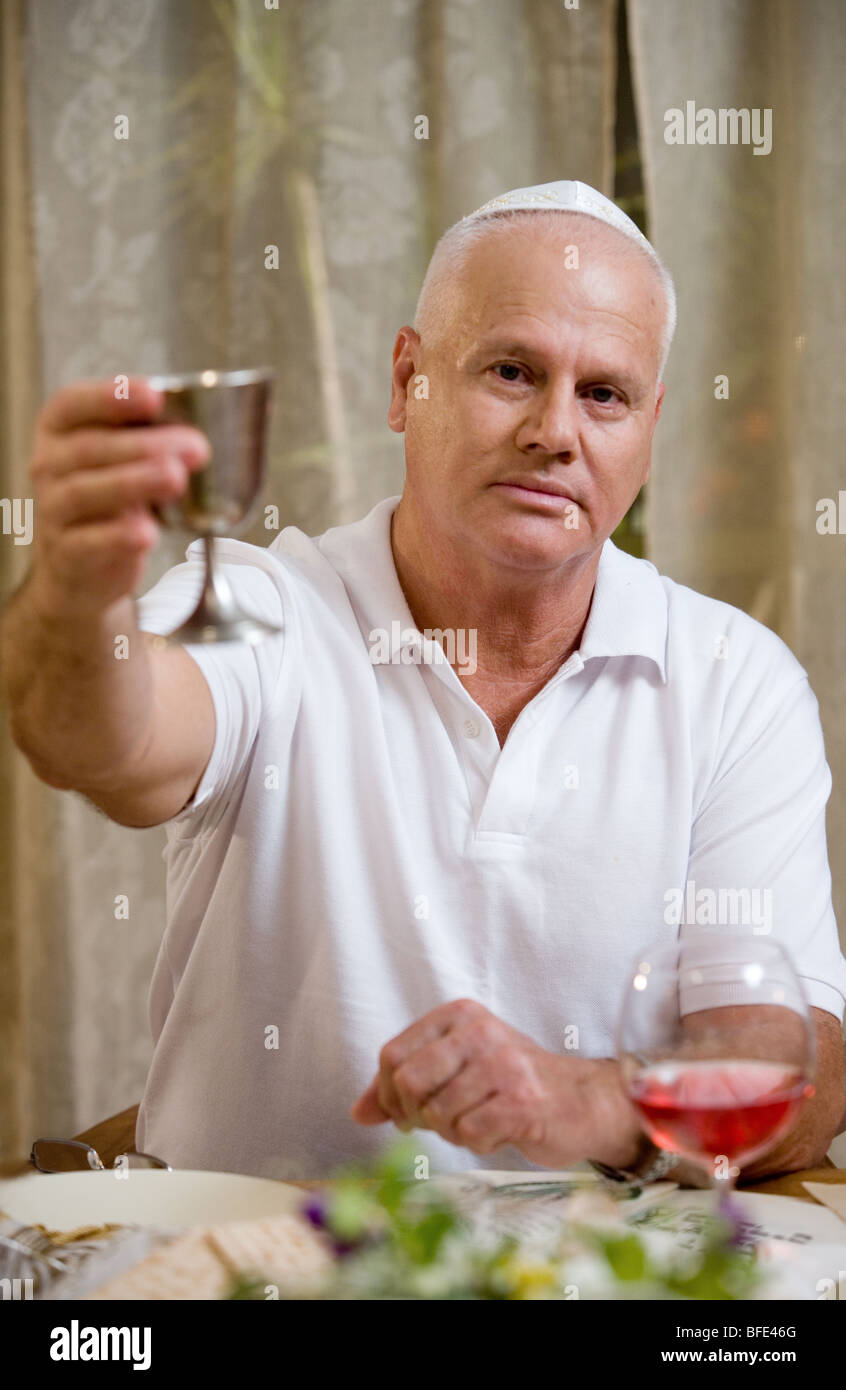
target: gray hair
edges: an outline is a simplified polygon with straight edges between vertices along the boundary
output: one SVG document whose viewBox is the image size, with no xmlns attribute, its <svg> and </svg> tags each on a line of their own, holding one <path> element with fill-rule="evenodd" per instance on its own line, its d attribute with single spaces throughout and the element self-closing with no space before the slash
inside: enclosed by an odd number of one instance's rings
<svg viewBox="0 0 846 1390">
<path fill-rule="evenodd" d="M 418 296 L 413 325 L 422 338 L 424 331 L 431 332 L 433 324 L 441 317 L 448 290 L 448 283 L 442 273 L 444 267 L 464 258 L 468 250 L 486 234 L 493 222 L 512 223 L 519 219 L 546 216 L 585 217 L 608 228 L 626 241 L 630 250 L 648 262 L 659 280 L 666 304 L 660 347 L 658 380 L 661 381 L 677 323 L 677 299 L 672 275 L 651 244 L 636 241 L 618 228 L 584 211 L 557 209 L 502 208 L 457 221 L 444 232 L 435 246 Z"/>
</svg>

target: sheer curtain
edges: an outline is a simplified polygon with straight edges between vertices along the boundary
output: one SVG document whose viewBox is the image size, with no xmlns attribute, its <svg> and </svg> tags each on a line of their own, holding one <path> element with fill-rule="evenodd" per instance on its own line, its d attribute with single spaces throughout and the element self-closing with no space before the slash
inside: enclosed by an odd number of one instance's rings
<svg viewBox="0 0 846 1390">
<path fill-rule="evenodd" d="M 846 543 L 837 534 L 820 534 L 818 503 L 844 488 L 842 436 L 846 414 L 846 380 L 840 368 L 846 305 L 841 246 L 846 199 L 843 135 L 846 124 L 846 7 L 828 0 L 713 0 L 707 6 L 679 5 L 676 0 L 629 0 L 630 32 L 652 234 L 678 280 L 679 326 L 667 373 L 667 394 L 656 440 L 655 463 L 648 499 L 649 554 L 673 578 L 743 608 L 778 632 L 805 666 L 819 700 L 833 782 L 828 825 L 836 911 L 846 929 L 846 631 L 840 615 L 846 577 Z M 665 112 L 690 102 L 698 109 L 743 108 L 772 111 L 772 152 L 756 155 L 752 145 L 667 144 Z"/>
<path fill-rule="evenodd" d="M 60 385 L 85 375 L 269 363 L 279 371 L 267 501 L 278 503 L 280 525 L 295 523 L 311 533 L 363 514 L 376 500 L 402 488 L 402 440 L 385 425 L 393 335 L 410 317 L 433 243 L 449 223 L 505 188 L 569 176 L 612 191 L 616 4 L 597 0 L 574 11 L 553 0 L 385 0 L 353 7 L 345 0 L 266 5 L 254 0 L 3 0 L 2 21 L 3 122 L 0 131 L 0 267 L 4 310 L 0 341 L 3 492 L 25 498 L 29 431 L 36 403 Z M 0 739 L 2 893 L 0 955 L 12 964 L 0 983 L 0 1132 L 4 1159 L 20 1155 L 37 1132 L 72 1133 L 139 1099 L 150 1053 L 145 994 L 164 923 L 162 832 L 117 828 L 74 795 L 53 792 L 36 781 L 2 727 Z M 0 583 L 7 594 L 26 566 L 26 549 L 0 535 Z M 149 582 L 182 555 L 170 541 L 150 565 Z M 246 538 L 265 545 L 273 536 L 259 525 Z"/>
<path fill-rule="evenodd" d="M 841 617 L 846 585 L 846 543 L 842 535 L 819 532 L 826 499 L 845 502 L 842 439 L 846 414 L 846 380 L 841 369 L 846 302 L 842 249 L 846 194 L 843 142 L 846 125 L 846 8 L 837 0 L 711 0 L 704 6 L 669 0 L 629 0 L 630 36 L 652 235 L 678 280 L 679 326 L 667 373 L 667 390 L 647 504 L 648 551 L 659 568 L 677 580 L 742 607 L 781 635 L 805 667 L 819 702 L 833 784 L 826 820 L 835 909 L 846 946 L 846 625 Z M 771 110 L 772 152 L 755 156 L 752 145 L 667 144 L 667 110 L 695 108 Z M 846 1134 L 831 1149 L 836 1163 L 846 1163 Z"/>
</svg>

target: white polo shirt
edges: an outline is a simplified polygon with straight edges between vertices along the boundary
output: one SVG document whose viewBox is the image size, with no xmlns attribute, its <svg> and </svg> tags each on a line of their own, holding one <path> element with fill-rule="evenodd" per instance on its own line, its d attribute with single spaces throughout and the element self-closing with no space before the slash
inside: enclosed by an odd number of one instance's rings
<svg viewBox="0 0 846 1390">
<path fill-rule="evenodd" d="M 586 1057 L 614 1056 L 613 1033 L 627 968 L 644 944 L 678 935 L 679 915 L 770 932 L 789 947 L 811 1004 L 842 1018 L 846 979 L 831 903 L 824 814 L 831 783 L 814 695 L 801 665 L 777 636 L 740 611 L 675 583 L 606 541 L 581 645 L 522 711 L 500 749 L 492 722 L 414 624 L 398 582 L 388 537 L 396 496 L 380 502 L 364 519 L 313 538 L 287 527 L 266 550 L 230 539 L 220 544 L 227 575 L 242 604 L 283 626 L 284 634 L 262 644 L 189 647 L 210 685 L 218 725 L 212 755 L 192 803 L 166 824 L 167 923 L 150 990 L 150 1020 L 156 1047 L 138 1120 L 137 1144 L 179 1166 L 287 1177 L 317 1176 L 382 1148 L 396 1135 L 392 1125 L 364 1129 L 349 1118 L 350 1105 L 372 1080 L 383 1044 L 440 1003 L 469 996 L 552 1051 Z M 138 604 L 141 627 L 165 632 L 189 613 L 200 585 L 201 553 L 198 541 Z M 437 1171 L 484 1166 L 535 1168 L 513 1149 L 484 1159 L 422 1130 L 418 1140 Z"/>
</svg>

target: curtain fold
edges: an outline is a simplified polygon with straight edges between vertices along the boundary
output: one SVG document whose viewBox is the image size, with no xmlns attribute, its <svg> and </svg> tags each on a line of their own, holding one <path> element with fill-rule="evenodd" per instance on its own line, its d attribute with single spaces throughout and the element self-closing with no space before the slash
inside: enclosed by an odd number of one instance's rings
<svg viewBox="0 0 846 1390">
<path fill-rule="evenodd" d="M 652 236 L 678 282 L 679 325 L 666 376 L 667 392 L 656 440 L 647 511 L 650 558 L 672 578 L 747 610 L 782 636 L 806 668 L 819 701 L 833 783 L 827 822 L 836 914 L 846 943 L 846 639 L 840 616 L 846 573 L 844 539 L 818 531 L 821 499 L 837 499 L 842 483 L 842 436 L 846 387 L 840 365 L 846 304 L 841 250 L 846 197 L 842 139 L 846 121 L 846 8 L 829 0 L 711 0 L 707 7 L 670 0 L 629 0 L 630 39 Z M 755 155 L 753 144 L 668 144 L 667 112 L 690 103 L 698 110 L 771 110 L 772 151 Z"/>
<path fill-rule="evenodd" d="M 52 951 L 38 932 L 38 924 L 55 917 L 61 898 L 61 862 L 45 876 L 34 863 L 52 841 L 51 793 L 31 776 L 11 741 L 5 716 L 0 727 L 0 1012 L 0 1160 L 10 1156 L 23 1129 L 31 1127 L 39 1085 L 47 1105 L 57 1100 L 69 1078 L 60 1052 L 48 1075 L 39 1076 L 37 1060 L 44 1038 L 38 1027 L 33 992 L 57 990 L 65 973 L 61 942 Z M 32 426 L 40 393 L 37 291 L 32 246 L 32 201 L 27 149 L 25 56 L 26 34 L 26 0 L 11 0 L 0 9 L 0 334 L 0 470 L 3 498 L 24 503 L 28 495 L 27 460 Z M 0 595 L 9 594 L 24 577 L 29 551 L 10 534 L 0 535 Z M 68 1011 L 60 997 L 57 1008 L 61 1028 L 67 1029 Z"/>
<path fill-rule="evenodd" d="M 276 11 L 247 0 L 12 0 L 3 6 L 2 240 L 3 330 L 0 390 L 14 406 L 17 432 L 4 438 L 4 491 L 25 496 L 30 415 L 41 396 L 81 376 L 269 364 L 278 372 L 266 501 L 279 507 L 279 525 L 296 524 L 311 534 L 360 515 L 402 485 L 402 439 L 386 427 L 395 330 L 411 319 L 429 254 L 445 226 L 505 188 L 576 177 L 612 192 L 616 0 L 566 10 L 555 0 L 385 0 L 352 7 L 347 0 L 282 1 Z M 150 1053 L 146 1008 L 148 982 L 164 925 L 163 832 L 117 828 L 75 795 L 56 793 L 37 782 L 2 731 L 0 778 L 4 794 L 2 944 L 15 968 L 4 979 L 0 1096 L 3 1157 L 24 1153 L 36 1133 L 70 1134 L 140 1099 Z M 149 584 L 182 555 L 186 540 L 166 536 L 148 571 Z M 2 594 L 26 561 L 0 536 Z M 264 546 L 276 532 L 260 519 L 245 538 Z M 23 366 L 37 343 L 43 370 Z M 39 294 L 21 293 L 29 275 Z"/>
</svg>

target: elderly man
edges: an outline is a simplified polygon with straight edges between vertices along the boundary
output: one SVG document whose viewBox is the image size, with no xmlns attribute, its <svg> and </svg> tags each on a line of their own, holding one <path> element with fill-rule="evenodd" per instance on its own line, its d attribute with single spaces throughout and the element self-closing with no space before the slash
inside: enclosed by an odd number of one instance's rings
<svg viewBox="0 0 846 1390">
<path fill-rule="evenodd" d="M 136 605 L 132 597 L 157 531 L 150 508 L 179 495 L 205 456 L 203 439 L 184 427 L 153 425 L 161 397 L 139 378 L 124 402 L 106 384 L 79 384 L 49 401 L 39 420 L 33 462 L 40 518 L 33 570 L 3 620 L 4 679 L 16 740 L 45 782 L 80 792 L 122 825 L 167 827 L 168 920 L 149 999 L 156 1048 L 138 1121 L 137 1145 L 178 1165 L 283 1176 L 317 1175 L 386 1143 L 385 1122 L 416 1128 L 436 1168 L 561 1166 L 585 1159 L 626 1171 L 658 1172 L 621 1085 L 612 1035 L 630 959 L 650 940 L 677 937 L 681 918 L 668 904 L 708 890 L 754 890 L 768 909 L 736 929 L 767 931 L 790 948 L 817 1023 L 816 1093 L 795 1129 L 758 1167 L 778 1171 L 820 1162 L 844 1112 L 841 1033 L 846 977 L 831 906 L 824 817 L 830 785 L 816 703 L 804 671 L 780 639 L 736 609 L 691 592 L 617 549 L 609 538 L 647 479 L 675 310 L 671 278 L 635 226 L 595 190 L 567 182 L 507 194 L 450 229 L 436 247 L 412 327 L 396 336 L 389 426 L 405 434 L 406 486 L 359 521 L 311 539 L 290 526 L 266 550 L 230 540 L 221 545 L 229 579 L 243 605 L 284 629 L 264 644 L 162 650 L 152 637 L 186 617 L 200 584 L 197 546 Z M 113 659 L 115 634 L 129 635 L 130 661 Z"/>
</svg>

